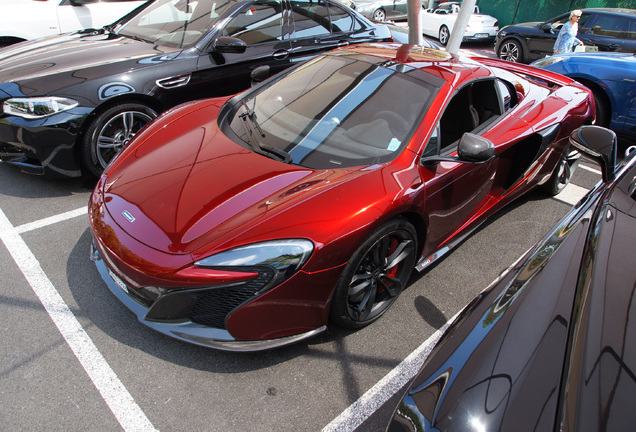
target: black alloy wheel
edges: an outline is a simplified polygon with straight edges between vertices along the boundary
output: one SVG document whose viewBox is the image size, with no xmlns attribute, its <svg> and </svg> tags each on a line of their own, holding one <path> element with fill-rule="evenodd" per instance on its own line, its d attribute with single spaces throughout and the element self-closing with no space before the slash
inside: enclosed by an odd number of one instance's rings
<svg viewBox="0 0 636 432">
<path fill-rule="evenodd" d="M 83 139 L 81 156 L 83 166 L 91 175 L 99 176 L 111 161 L 145 125 L 157 117 L 157 113 L 147 106 L 136 103 L 124 103 L 112 107 L 99 114 L 90 124 Z"/>
<path fill-rule="evenodd" d="M 579 161 L 580 155 L 576 150 L 569 149 L 563 155 L 549 180 L 544 187 L 545 191 L 550 195 L 555 196 L 559 194 L 570 182 Z"/>
<path fill-rule="evenodd" d="M 524 62 L 523 50 L 520 43 L 514 40 L 510 39 L 503 42 L 499 47 L 498 51 L 497 56 L 501 59 L 513 62 Z"/>
<path fill-rule="evenodd" d="M 414 227 L 404 219 L 398 218 L 386 223 L 379 228 L 358 248 L 345 268 L 336 288 L 330 312 L 331 320 L 342 327 L 355 329 L 363 327 L 378 319 L 393 304 L 408 282 L 416 261 L 417 237 Z"/>
</svg>

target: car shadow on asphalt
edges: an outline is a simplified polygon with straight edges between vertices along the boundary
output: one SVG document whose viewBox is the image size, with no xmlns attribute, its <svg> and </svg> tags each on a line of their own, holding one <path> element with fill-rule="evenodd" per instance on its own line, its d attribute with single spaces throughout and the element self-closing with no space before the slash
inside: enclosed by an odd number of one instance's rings
<svg viewBox="0 0 636 432">
<path fill-rule="evenodd" d="M 97 181 L 80 178 L 48 179 L 42 176 L 23 173 L 17 166 L 0 163 L 0 194 L 10 196 L 22 198 L 45 198 L 69 196 L 79 192 L 83 192 L 92 191 Z"/>
</svg>

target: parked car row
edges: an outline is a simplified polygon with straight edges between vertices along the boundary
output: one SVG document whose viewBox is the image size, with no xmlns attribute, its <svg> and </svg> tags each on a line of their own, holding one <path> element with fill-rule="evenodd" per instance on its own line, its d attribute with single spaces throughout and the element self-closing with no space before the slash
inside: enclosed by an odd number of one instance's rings
<svg viewBox="0 0 636 432">
<path fill-rule="evenodd" d="M 557 424 L 615 427 L 633 423 L 629 402 L 635 386 L 631 348 L 634 275 L 632 270 L 636 197 L 636 150 L 616 169 L 616 135 L 593 121 L 629 134 L 636 126 L 634 90 L 623 77 L 634 64 L 633 54 L 552 56 L 530 66 L 497 59 L 471 59 L 428 47 L 394 43 L 397 32 L 331 0 L 236 0 L 158 0 L 145 3 L 110 25 L 26 42 L 0 50 L 0 159 L 33 174 L 68 177 L 83 175 L 99 177 L 88 206 L 92 244 L 90 255 L 108 289 L 146 325 L 160 333 L 191 343 L 230 351 L 256 351 L 293 343 L 316 335 L 331 325 L 357 329 L 379 320 L 404 290 L 414 269 L 422 272 L 459 244 L 495 212 L 536 188 L 556 196 L 567 186 L 582 152 L 601 164 L 604 180 L 541 242 L 466 308 L 424 365 L 396 411 L 390 430 L 437 430 L 487 425 L 495 429 L 515 429 L 519 423 L 551 427 Z M 426 31 L 446 43 L 460 6 L 453 1 L 428 12 Z M 498 24 L 475 13 L 465 40 L 494 38 Z M 82 0 L 64 0 L 56 6 L 82 7 Z M 602 391 L 610 380 L 615 388 Z"/>
<path fill-rule="evenodd" d="M 636 9 L 612 8 L 591 8 L 582 10 L 582 15 L 578 22 L 578 32 L 577 36 L 585 45 L 597 47 L 598 51 L 617 52 L 636 52 Z M 495 51 L 500 58 L 511 61 L 529 63 L 553 54 L 553 47 L 561 26 L 568 21 L 570 12 L 568 12 L 544 22 L 534 22 L 515 24 L 504 27 L 497 33 Z"/>
<path fill-rule="evenodd" d="M 459 13 L 461 2 L 444 2 L 433 9 L 423 9 L 420 17 L 421 29 L 424 35 L 437 38 L 442 45 L 446 45 L 449 39 Z M 354 7 L 358 12 L 372 20 L 380 22 L 388 20 L 407 20 L 407 0 L 357 0 Z M 488 15 L 480 14 L 479 6 L 475 5 L 462 41 L 493 41 L 499 29 L 497 19 Z"/>
<path fill-rule="evenodd" d="M 141 128 L 159 114 L 178 104 L 197 98 L 230 95 L 248 88 L 251 83 L 251 73 L 257 66 L 267 66 L 273 74 L 322 52 L 341 46 L 363 42 L 392 41 L 391 33 L 385 25 L 374 23 L 336 2 L 301 0 L 290 1 L 246 0 L 219 2 L 212 0 L 160 0 L 146 4 L 139 10 L 106 27 L 47 37 L 17 44 L 0 51 L 0 96 L 3 112 L 0 118 L 0 160 L 17 165 L 29 173 L 66 177 L 88 175 L 99 176 L 104 168 Z"/>
</svg>

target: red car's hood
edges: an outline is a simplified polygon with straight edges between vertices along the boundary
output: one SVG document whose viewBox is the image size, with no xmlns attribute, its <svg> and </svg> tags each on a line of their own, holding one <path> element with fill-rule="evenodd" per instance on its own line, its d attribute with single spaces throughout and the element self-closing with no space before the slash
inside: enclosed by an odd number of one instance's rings
<svg viewBox="0 0 636 432">
<path fill-rule="evenodd" d="M 104 188 L 103 199 L 108 212 L 121 228 L 134 238 L 152 248 L 174 254 L 190 253 L 219 237 L 246 224 L 253 224 L 266 214 L 270 216 L 283 204 L 306 195 L 306 191 L 324 186 L 348 171 L 314 170 L 286 164 L 252 152 L 231 141 L 220 131 L 216 122 L 217 107 L 207 102 L 195 103 L 200 108 L 180 117 L 178 111 L 156 122 L 138 138 L 114 163 Z"/>
</svg>

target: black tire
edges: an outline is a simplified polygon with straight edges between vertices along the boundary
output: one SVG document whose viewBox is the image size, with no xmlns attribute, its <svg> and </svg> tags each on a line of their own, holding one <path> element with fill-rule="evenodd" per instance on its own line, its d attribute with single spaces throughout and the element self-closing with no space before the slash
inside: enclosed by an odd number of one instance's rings
<svg viewBox="0 0 636 432">
<path fill-rule="evenodd" d="M 377 320 L 392 305 L 406 285 L 415 265 L 417 246 L 417 236 L 414 227 L 404 219 L 397 218 L 382 225 L 357 249 L 343 271 L 335 291 L 330 311 L 331 321 L 342 327 L 354 329 L 363 327 Z"/>
<path fill-rule="evenodd" d="M 597 87 L 587 85 L 592 89 L 594 97 L 596 113 L 596 120 L 595 124 L 604 127 L 609 128 L 611 120 L 611 109 L 610 102 L 606 94 L 602 90 Z"/>
<path fill-rule="evenodd" d="M 520 43 L 513 39 L 507 39 L 502 42 L 499 47 L 497 52 L 497 56 L 501 59 L 506 60 L 513 62 L 519 62 L 523 63 L 525 59 L 523 49 Z"/>
<path fill-rule="evenodd" d="M 157 113 L 152 109 L 144 105 L 136 103 L 123 103 L 107 109 L 99 114 L 89 125 L 84 135 L 81 150 L 81 161 L 84 169 L 93 176 L 99 176 L 110 162 L 128 143 L 137 132 L 153 119 L 157 117 Z"/>
<path fill-rule="evenodd" d="M 443 24 L 440 28 L 439 33 L 439 38 L 438 38 L 440 42 L 443 46 L 446 46 L 450 37 L 450 32 L 447 26 Z"/>
<path fill-rule="evenodd" d="M 580 154 L 576 150 L 570 149 L 565 152 L 558 164 L 555 168 L 549 180 L 544 186 L 545 192 L 552 196 L 558 195 L 569 184 L 577 166 L 580 158 Z"/>
<path fill-rule="evenodd" d="M 384 22 L 386 19 L 386 14 L 384 10 L 380 8 L 374 11 L 372 17 L 373 15 L 373 20 L 379 22 Z"/>
</svg>

